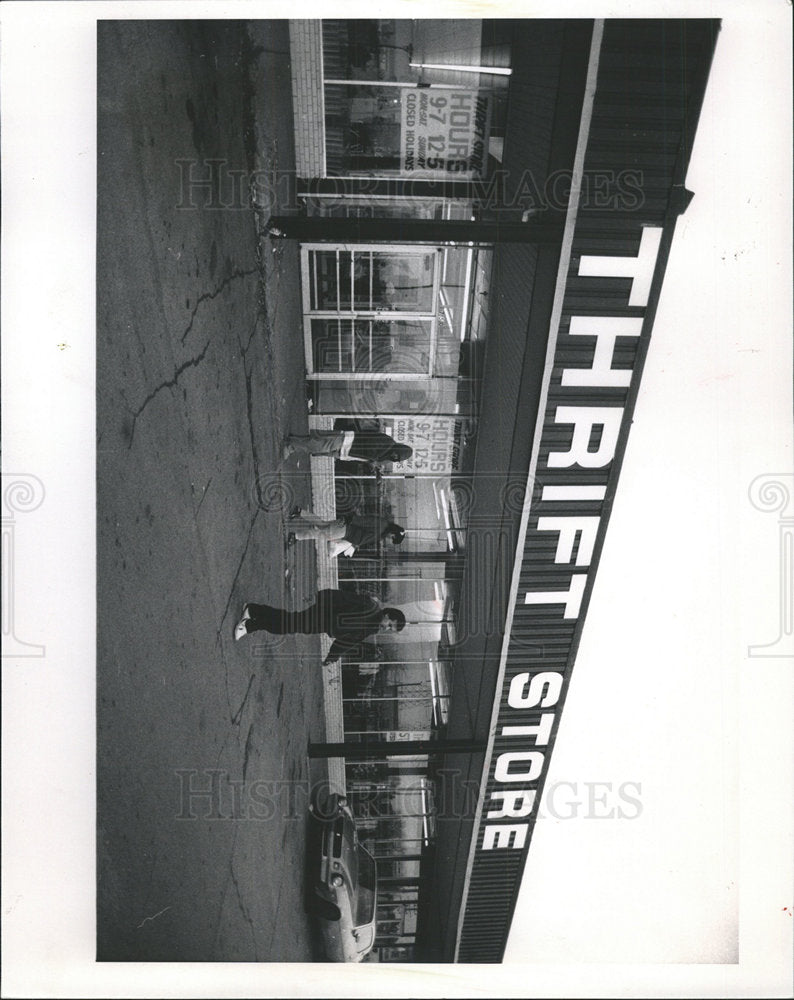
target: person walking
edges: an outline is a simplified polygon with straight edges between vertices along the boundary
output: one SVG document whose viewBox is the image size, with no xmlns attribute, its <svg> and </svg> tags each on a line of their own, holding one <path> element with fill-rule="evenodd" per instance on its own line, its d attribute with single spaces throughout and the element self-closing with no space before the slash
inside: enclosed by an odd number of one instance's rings
<svg viewBox="0 0 794 1000">
<path fill-rule="evenodd" d="M 380 539 L 390 536 L 392 544 L 396 546 L 402 543 L 406 531 L 399 525 L 379 515 L 363 515 L 357 513 L 330 521 L 322 519 L 314 513 L 297 508 L 288 521 L 289 532 L 287 540 L 288 546 L 297 541 L 316 540 L 327 543 L 330 558 L 334 558 L 341 554 L 352 556 L 358 548 L 374 547 Z"/>
<path fill-rule="evenodd" d="M 387 434 L 374 430 L 311 430 L 305 435 L 290 435 L 286 440 L 283 451 L 283 458 L 287 459 L 298 450 L 313 455 L 328 455 L 341 460 L 360 460 L 368 463 L 374 467 L 390 462 L 403 462 L 411 458 L 413 451 L 410 446 L 397 442 Z"/>
<path fill-rule="evenodd" d="M 301 611 L 289 611 L 263 604 L 246 603 L 240 620 L 234 628 L 234 639 L 238 640 L 253 632 L 264 630 L 274 634 L 309 634 L 326 633 L 335 640 L 322 663 L 327 664 L 339 659 L 343 655 L 361 653 L 362 648 L 370 645 L 363 641 L 375 633 L 390 633 L 402 631 L 406 622 L 403 612 L 396 608 L 386 607 L 369 595 L 337 589 L 319 590 L 315 604 Z"/>
</svg>

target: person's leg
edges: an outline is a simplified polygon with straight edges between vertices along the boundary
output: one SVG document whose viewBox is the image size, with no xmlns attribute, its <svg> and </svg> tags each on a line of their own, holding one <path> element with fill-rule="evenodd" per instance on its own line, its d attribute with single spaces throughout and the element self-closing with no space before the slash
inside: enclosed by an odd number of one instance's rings
<svg viewBox="0 0 794 1000">
<path fill-rule="evenodd" d="M 278 634 L 287 634 L 287 611 L 264 604 L 248 603 L 246 609 L 249 615 L 247 626 L 247 632 L 263 630 Z"/>
<path fill-rule="evenodd" d="M 334 522 L 321 520 L 311 520 L 302 515 L 299 517 L 291 518 L 289 524 L 289 530 L 298 541 L 317 539 L 325 540 L 329 537 L 327 533 Z"/>
<path fill-rule="evenodd" d="M 350 550 L 350 554 L 355 551 L 354 547 L 344 538 L 340 538 L 336 540 L 329 540 L 328 545 L 329 558 L 336 558 L 337 556 Z"/>
<path fill-rule="evenodd" d="M 246 606 L 250 617 L 249 616 L 247 627 L 248 632 L 263 630 L 276 634 L 291 634 L 308 631 L 307 627 L 306 611 L 293 612 L 263 604 L 250 603 Z"/>
<path fill-rule="evenodd" d="M 310 634 L 322 631 L 319 610 L 316 604 L 300 611 L 289 611 L 263 604 L 247 603 L 244 609 L 243 616 L 235 627 L 234 636 L 236 640 L 247 634 L 262 630 L 278 635 L 291 634 Z"/>
<path fill-rule="evenodd" d="M 316 524 L 321 523 L 327 523 L 326 519 L 325 519 L 311 511 L 301 509 L 290 516 L 290 521 L 298 521 L 302 520 L 308 523 L 312 523 Z"/>
<path fill-rule="evenodd" d="M 312 455 L 328 455 L 337 456 L 340 451 L 345 440 L 344 432 L 329 430 L 312 430 L 306 435 L 290 435 L 286 440 L 284 447 L 284 457 L 288 457 L 294 452 L 300 450 Z"/>
<path fill-rule="evenodd" d="M 323 520 L 315 515 L 302 514 L 298 517 L 290 518 L 289 529 L 294 535 L 296 540 L 309 540 L 316 539 L 327 542 L 342 537 L 346 527 L 344 520 L 340 519 L 332 521 Z"/>
</svg>

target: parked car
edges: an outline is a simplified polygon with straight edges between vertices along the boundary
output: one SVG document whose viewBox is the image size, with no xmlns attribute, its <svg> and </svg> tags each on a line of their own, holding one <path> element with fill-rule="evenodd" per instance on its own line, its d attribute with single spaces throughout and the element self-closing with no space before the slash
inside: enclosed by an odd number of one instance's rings
<svg viewBox="0 0 794 1000">
<path fill-rule="evenodd" d="M 310 806 L 313 830 L 309 840 L 310 847 L 307 909 L 319 921 L 326 956 L 330 961 L 347 962 L 361 962 L 374 947 L 377 903 L 377 876 L 375 860 L 359 841 L 355 819 L 345 797 L 332 795 L 320 805 L 316 800 Z"/>
</svg>

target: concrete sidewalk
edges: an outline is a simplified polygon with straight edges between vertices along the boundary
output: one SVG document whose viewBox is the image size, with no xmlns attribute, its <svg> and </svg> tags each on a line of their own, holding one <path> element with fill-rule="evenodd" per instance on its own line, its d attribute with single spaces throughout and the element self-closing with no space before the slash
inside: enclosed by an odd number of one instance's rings
<svg viewBox="0 0 794 1000">
<path fill-rule="evenodd" d="M 285 553 L 286 517 L 293 503 L 313 503 L 311 468 L 280 461 L 285 436 L 307 430 L 298 246 L 289 240 L 275 246 L 262 237 L 267 209 L 253 212 L 244 181 L 260 169 L 278 174 L 294 164 L 288 34 L 284 22 L 186 21 L 105 21 L 98 24 L 97 357 L 97 953 L 101 961 L 306 961 L 319 953 L 303 903 L 306 877 L 307 793 L 326 773 L 326 761 L 309 761 L 306 746 L 341 734 L 326 728 L 322 652 L 319 636 L 257 636 L 235 643 L 232 631 L 246 600 L 301 608 L 314 601 L 318 580 L 314 552 Z"/>
<path fill-rule="evenodd" d="M 333 419 L 310 415 L 305 390 L 305 366 L 302 316 L 290 307 L 301 301 L 300 249 L 293 241 L 273 240 L 266 235 L 266 224 L 271 215 L 288 213 L 293 207 L 289 202 L 295 170 L 294 120 L 301 114 L 294 92 L 292 96 L 293 119 L 281 114 L 279 124 L 280 132 L 273 134 L 270 89 L 264 80 L 253 90 L 256 182 L 252 190 L 256 207 L 274 366 L 289 367 L 295 390 L 291 400 L 281 399 L 288 406 L 289 432 L 305 433 L 307 428 L 331 428 Z M 285 462 L 280 469 L 284 516 L 290 512 L 286 500 L 300 492 L 298 482 L 307 472 L 310 478 L 311 510 L 328 520 L 336 518 L 333 459 L 314 455 L 306 468 L 307 459 Z M 317 546 L 313 560 L 306 558 L 306 545 L 287 555 L 291 595 L 298 605 L 305 604 L 312 591 L 339 586 L 336 560 L 328 558 L 325 546 Z M 326 731 L 325 742 L 341 742 L 344 738 L 341 668 L 338 663 L 322 667 Z M 328 760 L 328 781 L 341 794 L 346 790 L 344 761 L 338 758 Z M 252 22 L 248 30 L 255 46 L 267 47 L 267 36 Z M 322 635 L 320 642 L 322 660 L 330 648 L 332 640 Z"/>
</svg>

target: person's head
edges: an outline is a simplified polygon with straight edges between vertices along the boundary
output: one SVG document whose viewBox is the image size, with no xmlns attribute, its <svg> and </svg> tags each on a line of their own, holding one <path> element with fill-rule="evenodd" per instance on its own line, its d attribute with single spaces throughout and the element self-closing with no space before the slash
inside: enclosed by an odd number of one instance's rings
<svg viewBox="0 0 794 1000">
<path fill-rule="evenodd" d="M 386 527 L 385 533 L 389 534 L 394 545 L 398 545 L 401 544 L 405 536 L 405 529 L 393 522 L 390 522 Z"/>
<path fill-rule="evenodd" d="M 400 443 L 395 443 L 389 452 L 387 457 L 387 461 L 394 462 L 399 462 L 406 461 L 411 458 L 413 451 L 410 446 Z"/>
<path fill-rule="evenodd" d="M 380 632 L 401 632 L 405 626 L 406 622 L 404 614 L 399 609 L 386 607 L 383 610 L 380 627 Z"/>
</svg>

